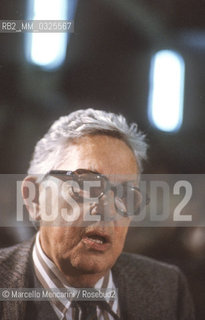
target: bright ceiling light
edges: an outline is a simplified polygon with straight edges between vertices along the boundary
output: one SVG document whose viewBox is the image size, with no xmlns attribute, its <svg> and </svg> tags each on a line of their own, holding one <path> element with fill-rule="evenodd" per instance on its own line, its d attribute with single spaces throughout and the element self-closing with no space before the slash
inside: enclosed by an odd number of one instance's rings
<svg viewBox="0 0 205 320">
<path fill-rule="evenodd" d="M 150 89 L 149 98 L 148 113 L 149 119 L 153 126 L 160 130 L 167 132 L 173 132 L 179 130 L 182 124 L 183 118 L 183 109 L 184 87 L 184 74 L 185 70 L 184 61 L 181 55 L 180 55 L 174 51 L 166 50 L 161 50 L 156 53 L 153 58 L 151 63 L 150 80 Z"/>
<path fill-rule="evenodd" d="M 38 65 L 42 68 L 48 70 L 52 70 L 57 68 L 65 61 L 69 32 L 49 33 L 26 33 L 26 54 L 27 60 L 31 63 Z M 72 20 L 76 3 L 76 0 L 30 0 L 29 7 L 29 11 L 28 15 L 29 20 Z"/>
</svg>

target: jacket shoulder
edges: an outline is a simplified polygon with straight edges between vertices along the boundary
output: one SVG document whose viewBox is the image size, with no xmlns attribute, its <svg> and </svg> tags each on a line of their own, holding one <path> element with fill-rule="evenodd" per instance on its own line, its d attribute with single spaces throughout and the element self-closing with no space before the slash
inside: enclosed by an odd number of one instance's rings
<svg viewBox="0 0 205 320">
<path fill-rule="evenodd" d="M 154 259 L 134 254 L 122 253 L 113 268 L 113 277 L 124 305 L 127 303 L 127 310 L 132 310 L 132 317 L 135 314 L 143 314 L 145 319 L 153 319 L 151 315 L 154 313 L 157 319 L 194 319 L 193 306 L 186 280 L 184 276 L 178 267 L 154 260 Z M 140 304 L 136 303 L 140 300 Z"/>
<path fill-rule="evenodd" d="M 180 272 L 179 267 L 162 262 L 161 262 L 151 258 L 136 254 L 124 253 L 122 253 L 118 259 L 116 263 L 116 267 L 122 270 L 122 269 L 128 271 L 129 276 L 132 274 L 136 274 L 141 275 L 145 273 L 151 274 L 155 273 L 155 276 L 160 275 L 160 277 L 164 275 L 167 277 L 168 275 L 172 277 L 175 277 Z"/>
<path fill-rule="evenodd" d="M 15 284 L 11 282 L 13 281 L 21 281 L 23 276 L 26 274 L 29 262 L 29 259 L 33 242 L 33 238 L 31 240 L 23 242 L 13 246 L 6 248 L 0 249 L 0 279 L 1 287 L 9 287 Z"/>
<path fill-rule="evenodd" d="M 162 292 L 163 294 L 167 292 L 177 292 L 180 278 L 185 278 L 177 266 L 171 265 L 143 256 L 135 254 L 123 253 L 118 259 L 113 269 L 114 274 L 116 273 L 119 280 L 123 279 L 127 284 L 133 287 L 137 286 L 139 288 L 147 289 L 149 292 L 154 291 Z"/>
<path fill-rule="evenodd" d="M 21 258 L 25 257 L 25 255 L 27 255 L 31 248 L 33 243 L 33 239 L 31 239 L 18 244 L 16 244 L 16 245 L 0 249 L 0 263 L 6 263 L 10 260 L 8 259 L 13 259 L 18 257 Z"/>
</svg>

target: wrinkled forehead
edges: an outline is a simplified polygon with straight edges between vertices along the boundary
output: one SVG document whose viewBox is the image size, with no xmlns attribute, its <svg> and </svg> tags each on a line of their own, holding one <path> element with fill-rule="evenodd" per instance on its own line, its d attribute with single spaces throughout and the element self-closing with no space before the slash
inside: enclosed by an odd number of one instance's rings
<svg viewBox="0 0 205 320">
<path fill-rule="evenodd" d="M 74 171 L 80 168 L 98 172 L 105 175 L 111 177 L 109 178 L 113 180 L 120 179 L 120 180 L 126 176 L 138 175 L 139 171 L 136 159 L 134 154 L 124 141 L 120 140 L 120 139 L 107 136 L 85 136 L 73 142 L 68 144 L 64 149 L 61 155 L 60 160 L 55 169 L 62 170 L 67 170 Z"/>
</svg>

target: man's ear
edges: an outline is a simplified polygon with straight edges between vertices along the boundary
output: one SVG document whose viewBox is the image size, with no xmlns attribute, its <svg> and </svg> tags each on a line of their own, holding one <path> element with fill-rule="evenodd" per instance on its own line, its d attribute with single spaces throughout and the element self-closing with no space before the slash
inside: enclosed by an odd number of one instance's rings
<svg viewBox="0 0 205 320">
<path fill-rule="evenodd" d="M 21 190 L 23 199 L 27 209 L 30 215 L 33 220 L 40 220 L 39 199 L 39 185 L 37 182 L 37 177 L 33 176 L 28 176 L 23 180 Z"/>
</svg>

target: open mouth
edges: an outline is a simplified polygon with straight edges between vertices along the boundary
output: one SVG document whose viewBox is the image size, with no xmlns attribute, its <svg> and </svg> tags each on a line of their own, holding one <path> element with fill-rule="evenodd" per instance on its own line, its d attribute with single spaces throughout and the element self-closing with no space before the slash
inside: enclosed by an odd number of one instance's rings
<svg viewBox="0 0 205 320">
<path fill-rule="evenodd" d="M 97 232 L 89 232 L 87 233 L 86 233 L 82 240 L 83 240 L 84 244 L 86 244 L 87 247 L 97 250 L 103 251 L 107 249 L 109 247 L 110 243 L 110 239 L 107 235 Z"/>
<path fill-rule="evenodd" d="M 101 244 L 105 243 L 108 241 L 105 239 L 106 238 L 98 235 L 89 235 L 86 237 L 94 242 Z"/>
</svg>

